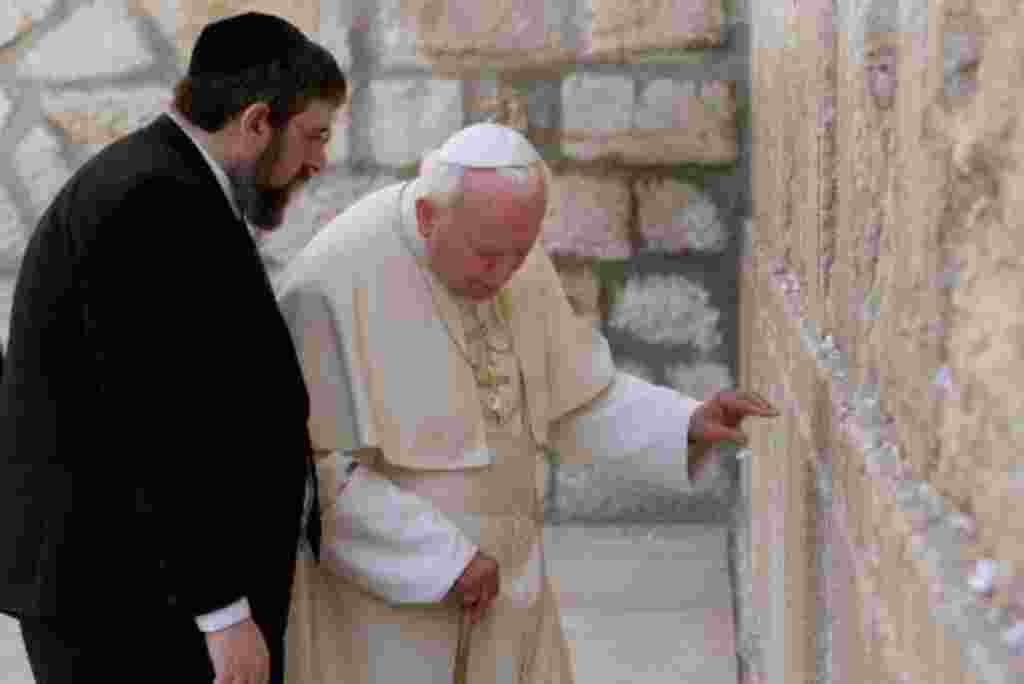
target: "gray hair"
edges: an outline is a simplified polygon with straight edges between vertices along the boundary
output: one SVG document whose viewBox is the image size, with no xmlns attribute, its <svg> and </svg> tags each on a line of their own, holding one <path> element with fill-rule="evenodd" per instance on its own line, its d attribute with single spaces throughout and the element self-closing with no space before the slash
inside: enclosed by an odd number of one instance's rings
<svg viewBox="0 0 1024 684">
<path fill-rule="evenodd" d="M 451 208 L 460 204 L 463 198 L 465 173 L 472 168 L 451 162 L 443 161 L 438 158 L 438 150 L 432 150 L 423 159 L 420 169 L 417 198 L 424 197 L 440 208 Z M 551 184 L 551 173 L 549 167 L 541 160 L 525 166 L 505 166 L 491 169 L 496 173 L 513 181 L 513 187 L 527 189 L 533 181 L 539 178 L 544 189 L 546 197 L 550 197 Z"/>
</svg>

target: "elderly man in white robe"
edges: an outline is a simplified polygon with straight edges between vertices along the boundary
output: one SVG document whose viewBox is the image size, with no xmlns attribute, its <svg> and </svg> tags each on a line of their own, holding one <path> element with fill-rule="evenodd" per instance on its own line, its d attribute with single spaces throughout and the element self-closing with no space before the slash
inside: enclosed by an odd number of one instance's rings
<svg viewBox="0 0 1024 684">
<path fill-rule="evenodd" d="M 538 243 L 549 190 L 550 172 L 532 145 L 515 130 L 487 122 L 465 128 L 425 157 L 418 179 L 380 190 L 356 203 L 317 234 L 280 277 L 279 298 L 305 374 L 311 402 L 310 430 L 318 453 L 324 537 L 319 565 L 302 549 L 288 634 L 287 680 L 293 684 L 451 684 L 571 683 L 572 666 L 543 560 L 542 514 L 550 453 L 567 464 L 626 458 L 639 477 L 686 482 L 697 474 L 712 442 L 746 442 L 740 423 L 745 416 L 777 416 L 776 410 L 755 393 L 723 392 L 703 403 L 614 369 L 606 339 L 572 311 L 553 265 Z"/>
</svg>

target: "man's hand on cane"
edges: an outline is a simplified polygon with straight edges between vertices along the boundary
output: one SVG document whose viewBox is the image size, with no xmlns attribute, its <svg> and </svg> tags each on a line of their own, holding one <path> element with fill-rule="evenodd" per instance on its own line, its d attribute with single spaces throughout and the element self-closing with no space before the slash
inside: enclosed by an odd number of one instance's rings
<svg viewBox="0 0 1024 684">
<path fill-rule="evenodd" d="M 691 418 L 688 438 L 693 444 L 688 462 L 689 478 L 694 480 L 708 455 L 710 446 L 719 441 L 730 441 L 742 447 L 747 445 L 748 437 L 741 427 L 742 420 L 748 416 L 767 417 L 776 417 L 780 415 L 778 410 L 758 393 L 750 391 L 738 391 L 726 390 L 718 393 L 699 407 Z"/>
<path fill-rule="evenodd" d="M 206 634 L 207 646 L 216 676 L 213 684 L 265 684 L 270 681 L 270 660 L 269 651 L 260 629 L 251 618 L 227 628 Z"/>
<path fill-rule="evenodd" d="M 454 585 L 451 591 L 459 597 L 463 611 L 468 615 L 471 625 L 477 622 L 498 593 L 500 584 L 500 572 L 497 562 L 479 550 Z"/>
</svg>

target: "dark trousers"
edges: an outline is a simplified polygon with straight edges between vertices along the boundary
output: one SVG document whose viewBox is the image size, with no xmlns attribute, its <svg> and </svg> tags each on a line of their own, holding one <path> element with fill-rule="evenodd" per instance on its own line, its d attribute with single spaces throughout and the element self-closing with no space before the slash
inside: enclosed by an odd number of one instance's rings
<svg viewBox="0 0 1024 684">
<path fill-rule="evenodd" d="M 176 617 L 162 622 L 127 613 L 118 624 L 88 624 L 70 623 L 54 619 L 20 618 L 22 637 L 36 684 L 61 684 L 103 682 L 107 683 L 140 681 L 208 684 L 214 680 L 214 672 L 209 657 L 205 638 L 192 621 Z M 282 669 L 283 645 L 280 639 L 271 639 L 265 634 L 271 655 L 273 684 L 283 682 Z"/>
</svg>

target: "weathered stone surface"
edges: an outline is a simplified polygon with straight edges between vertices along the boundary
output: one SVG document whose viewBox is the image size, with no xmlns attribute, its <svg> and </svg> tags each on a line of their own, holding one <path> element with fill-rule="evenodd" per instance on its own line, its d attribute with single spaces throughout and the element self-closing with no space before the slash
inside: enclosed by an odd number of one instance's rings
<svg viewBox="0 0 1024 684">
<path fill-rule="evenodd" d="M 614 304 L 609 319 L 610 327 L 627 331 L 647 342 L 656 344 L 691 345 L 703 352 L 709 352 L 717 348 L 723 340 L 719 326 L 720 312 L 711 305 L 708 290 L 682 276 L 654 274 L 630 279 Z"/>
<path fill-rule="evenodd" d="M 487 84 L 477 83 L 472 93 L 467 92 L 467 113 L 471 122 L 488 121 L 505 125 L 525 133 L 529 127 L 529 94 L 504 82 L 495 83 L 491 82 Z"/>
<path fill-rule="evenodd" d="M 608 259 L 623 259 L 629 257 L 632 251 L 629 234 L 630 202 L 629 187 L 623 179 L 614 177 L 600 177 L 572 173 L 553 177 L 553 188 L 540 238 L 548 253 Z"/>
<path fill-rule="evenodd" d="M 642 361 L 630 358 L 625 358 L 619 357 L 614 359 L 617 370 L 627 373 L 652 383 L 655 382 L 655 372 L 650 366 Z"/>
<path fill-rule="evenodd" d="M 586 57 L 607 57 L 622 61 L 628 60 L 631 54 L 644 50 L 670 48 L 706 48 L 720 45 L 723 39 L 724 13 L 722 0 L 654 0 L 643 2 L 624 3 L 617 0 L 584 0 L 589 7 L 592 20 L 584 34 L 584 46 L 580 53 Z"/>
<path fill-rule="evenodd" d="M 194 44 L 204 26 L 211 21 L 249 11 L 258 11 L 274 14 L 288 20 L 309 36 L 315 36 L 320 26 L 320 0 L 290 0 L 287 4 L 273 0 L 176 0 L 177 12 L 177 33 L 175 42 L 182 66 L 187 64 Z"/>
<path fill-rule="evenodd" d="M 728 234 L 718 215 L 718 210 L 711 198 L 693 185 L 670 179 L 647 178 L 637 181 L 633 186 L 638 205 L 640 232 L 645 241 L 644 250 L 671 253 L 690 251 L 719 253 L 727 246 Z"/>
<path fill-rule="evenodd" d="M 369 13 L 365 2 L 359 1 L 348 2 L 320 1 L 319 6 L 319 26 L 316 34 L 310 36 L 332 53 L 346 73 L 351 69 L 353 59 L 350 35 L 357 33 L 368 33 L 370 24 Z"/>
<path fill-rule="evenodd" d="M 368 44 L 374 58 L 382 68 L 387 69 L 407 67 L 421 67 L 426 66 L 417 55 L 417 23 L 415 13 L 407 10 L 408 4 L 403 0 L 378 0 L 375 11 L 369 22 Z"/>
<path fill-rule="evenodd" d="M 130 14 L 141 17 L 147 17 L 154 21 L 166 39 L 173 42 L 176 38 L 178 33 L 178 0 L 169 1 L 163 0 L 124 0 Z"/>
<path fill-rule="evenodd" d="M 398 166 L 418 162 L 428 150 L 438 146 L 463 125 L 463 114 L 460 82 L 452 80 L 402 80 L 386 81 L 377 80 L 370 85 L 374 112 L 369 132 L 375 158 L 380 164 Z"/>
<path fill-rule="evenodd" d="M 45 36 L 19 63 L 19 73 L 23 76 L 47 80 L 72 80 L 97 76 L 107 76 L 125 73 L 148 65 L 152 59 L 135 26 L 135 21 L 124 4 L 116 0 L 99 0 L 94 3 L 85 5 L 74 11 L 64 23 Z"/>
<path fill-rule="evenodd" d="M 710 362 L 699 362 L 694 364 L 685 363 L 676 365 L 667 370 L 667 374 L 670 385 L 683 394 L 702 400 L 711 398 L 717 391 L 734 388 L 735 384 L 730 369 L 722 364 Z"/>
<path fill-rule="evenodd" d="M 506 70 L 550 65 L 573 60 L 576 50 L 562 34 L 570 4 L 547 2 L 543 0 L 499 0 L 483 3 L 473 0 L 412 0 L 405 9 L 417 33 L 417 47 L 420 57 L 436 70 L 457 73 L 485 69 Z"/>
<path fill-rule="evenodd" d="M 586 134 L 607 133 L 621 133 L 631 128 L 634 108 L 634 96 L 635 84 L 631 78 L 624 76 L 583 73 L 577 73 L 564 80 L 562 90 L 563 112 L 563 124 L 566 129 Z"/>
<path fill-rule="evenodd" d="M 25 229 L 16 207 L 13 203 L 6 189 L 0 186 L 0 269 L 9 269 L 17 265 L 23 252 L 26 241 Z"/>
<path fill-rule="evenodd" d="M 633 84 L 622 77 L 578 75 L 566 80 L 563 90 L 563 106 L 565 117 L 562 147 L 567 155 L 578 160 L 617 159 L 631 165 L 673 164 L 686 162 L 716 164 L 735 162 L 738 154 L 738 137 L 736 117 L 735 84 L 723 81 L 709 81 L 698 87 L 696 83 L 660 79 L 650 82 L 641 91 L 638 100 L 633 101 Z"/>
<path fill-rule="evenodd" d="M 584 261 L 555 259 L 555 265 L 560 277 L 564 291 L 575 313 L 596 327 L 600 326 L 601 321 L 600 300 L 600 283 L 592 267 Z"/>
<path fill-rule="evenodd" d="M 277 230 L 263 235 L 260 241 L 260 252 L 272 273 L 277 273 L 328 223 L 357 200 L 397 180 L 393 176 L 354 175 L 346 169 L 338 169 L 316 179 L 294 200 L 286 215 L 285 223 Z"/>
<path fill-rule="evenodd" d="M 14 158 L 15 167 L 31 196 L 34 208 L 41 213 L 70 176 L 70 171 L 61 155 L 60 144 L 58 140 L 42 128 L 38 127 L 33 129 L 17 147 Z"/>
<path fill-rule="evenodd" d="M 97 91 L 84 91 L 62 90 L 45 92 L 42 97 L 43 106 L 50 122 L 63 131 L 67 141 L 74 144 L 89 145 L 105 145 L 149 122 L 161 113 L 170 102 L 172 95 L 166 88 L 149 87 L 131 91 L 112 89 Z"/>
<path fill-rule="evenodd" d="M 29 30 L 34 24 L 45 16 L 53 6 L 54 0 L 6 0 L 0 8 L 0 48 L 10 44 Z"/>
</svg>

